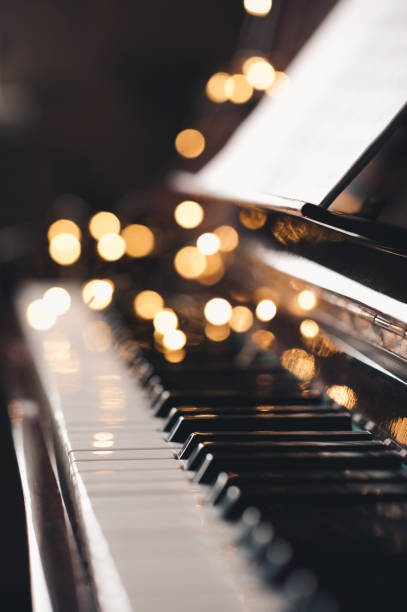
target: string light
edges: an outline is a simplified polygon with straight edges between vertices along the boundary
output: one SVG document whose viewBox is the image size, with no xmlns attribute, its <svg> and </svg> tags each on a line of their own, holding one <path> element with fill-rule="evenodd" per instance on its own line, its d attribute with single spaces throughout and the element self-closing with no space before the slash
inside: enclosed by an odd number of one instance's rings
<svg viewBox="0 0 407 612">
<path fill-rule="evenodd" d="M 60 265 L 71 265 L 79 259 L 81 252 L 81 246 L 79 240 L 71 234 L 65 233 L 61 233 L 52 238 L 49 245 L 49 253 L 51 258 Z"/>
<path fill-rule="evenodd" d="M 298 303 L 303 310 L 312 310 L 316 305 L 316 297 L 314 293 L 312 291 L 308 290 L 303 290 L 305 291 L 300 292 L 297 298 L 298 302 Z"/>
<path fill-rule="evenodd" d="M 232 330 L 236 332 L 241 333 L 245 332 L 249 330 L 253 323 L 253 315 L 249 308 L 245 306 L 237 306 L 232 309 L 232 315 L 229 323 Z"/>
<path fill-rule="evenodd" d="M 197 240 L 197 247 L 200 252 L 206 255 L 213 255 L 219 250 L 220 246 L 220 241 L 218 237 L 213 233 L 208 232 L 199 236 Z"/>
<path fill-rule="evenodd" d="M 100 257 L 108 261 L 115 261 L 119 259 L 124 255 L 126 248 L 126 244 L 124 240 L 120 235 L 113 233 L 109 233 L 103 235 L 99 240 L 97 244 L 97 250 Z"/>
<path fill-rule="evenodd" d="M 204 308 L 204 315 L 208 322 L 214 325 L 223 325 L 229 322 L 231 318 L 232 314 L 232 308 L 230 304 L 226 299 L 222 298 L 213 298 L 207 302 Z"/>
<path fill-rule="evenodd" d="M 242 209 L 239 214 L 239 219 L 242 224 L 248 229 L 255 230 L 263 227 L 267 219 L 267 215 L 263 212 L 256 209 L 253 208 L 249 209 Z"/>
<path fill-rule="evenodd" d="M 160 311 L 163 310 L 164 305 L 164 301 L 162 297 L 156 291 L 146 290 L 141 292 L 135 297 L 134 302 L 134 310 L 137 315 L 142 318 L 147 319 L 154 319 L 155 315 Z"/>
<path fill-rule="evenodd" d="M 101 310 L 107 307 L 111 302 L 115 285 L 109 279 L 93 279 L 84 284 L 82 291 L 82 297 L 84 302 L 93 310 Z"/>
<path fill-rule="evenodd" d="M 315 338 L 319 333 L 319 325 L 313 320 L 310 319 L 306 319 L 301 322 L 300 327 L 300 331 L 303 336 L 307 338 Z"/>
<path fill-rule="evenodd" d="M 221 342 L 225 340 L 229 337 L 230 333 L 230 328 L 226 325 L 215 325 L 208 323 L 205 327 L 205 333 L 206 337 L 212 341 L 217 342 Z"/>
<path fill-rule="evenodd" d="M 277 310 L 276 304 L 270 299 L 262 299 L 258 304 L 256 308 L 256 315 L 258 319 L 265 322 L 271 320 L 275 317 Z"/>
<path fill-rule="evenodd" d="M 63 233 L 72 235 L 79 240 L 81 239 L 81 233 L 78 225 L 71 220 L 67 219 L 59 219 L 52 223 L 49 228 L 47 234 L 48 241 L 50 241 L 56 236 Z"/>
<path fill-rule="evenodd" d="M 247 68 L 246 76 L 248 81 L 255 89 L 260 90 L 266 90 L 270 88 L 273 84 L 275 79 L 275 71 L 272 65 L 265 59 L 262 58 L 250 63 L 250 64 Z"/>
<path fill-rule="evenodd" d="M 248 101 L 251 97 L 253 93 L 253 89 L 251 85 L 243 74 L 235 74 L 228 78 L 225 85 L 225 89 L 228 99 L 232 102 L 236 104 L 242 104 Z"/>
<path fill-rule="evenodd" d="M 214 230 L 214 234 L 219 238 L 220 244 L 220 250 L 224 252 L 229 252 L 234 250 L 238 246 L 239 238 L 237 231 L 233 227 L 226 225 L 222 225 L 224 226 L 220 226 Z"/>
<path fill-rule="evenodd" d="M 69 310 L 71 303 L 71 298 L 69 293 L 64 288 L 58 287 L 53 287 L 44 292 L 43 300 L 54 313 L 58 316 L 65 314 Z"/>
<path fill-rule="evenodd" d="M 205 139 L 201 132 L 195 129 L 185 129 L 176 136 L 175 145 L 176 151 L 182 156 L 189 159 L 195 158 L 202 154 L 205 148 Z"/>
<path fill-rule="evenodd" d="M 102 211 L 95 214 L 91 219 L 89 223 L 89 230 L 91 234 L 96 240 L 100 240 L 100 238 L 106 234 L 120 234 L 120 222 L 116 215 L 110 212 Z"/>
<path fill-rule="evenodd" d="M 140 258 L 149 255 L 153 250 L 155 241 L 153 232 L 147 226 L 139 224 L 131 224 L 123 229 L 121 235 L 125 243 L 125 251 L 128 256 L 135 258 Z"/>
<path fill-rule="evenodd" d="M 226 73 L 222 72 L 218 72 L 211 76 L 207 83 L 205 91 L 208 98 L 212 101 L 216 103 L 222 103 L 227 101 L 228 97 L 226 91 L 226 82 L 230 75 Z"/>
<path fill-rule="evenodd" d="M 174 259 L 174 267 L 179 275 L 187 279 L 191 279 L 199 277 L 204 272 L 206 265 L 206 258 L 195 246 L 186 246 L 178 251 Z"/>
<path fill-rule="evenodd" d="M 174 329 L 169 331 L 164 334 L 162 341 L 164 347 L 168 349 L 173 351 L 177 351 L 181 349 L 185 346 L 186 342 L 186 337 L 185 333 L 178 329 Z"/>
<path fill-rule="evenodd" d="M 189 229 L 197 227 L 203 221 L 204 215 L 204 211 L 201 205 L 194 201 L 184 201 L 176 206 L 174 213 L 174 217 L 178 225 L 184 228 Z"/>
<path fill-rule="evenodd" d="M 172 309 L 166 308 L 156 313 L 153 320 L 153 324 L 156 331 L 164 335 L 167 332 L 176 328 L 178 324 L 178 318 L 176 314 Z"/>
<path fill-rule="evenodd" d="M 31 327 L 39 331 L 47 330 L 55 324 L 57 316 L 56 314 L 43 299 L 36 299 L 29 304 L 26 310 L 26 320 Z"/>
<path fill-rule="evenodd" d="M 245 9 L 248 13 L 252 15 L 261 17 L 265 16 L 270 12 L 272 5 L 272 0 L 244 0 L 243 4 Z"/>
</svg>

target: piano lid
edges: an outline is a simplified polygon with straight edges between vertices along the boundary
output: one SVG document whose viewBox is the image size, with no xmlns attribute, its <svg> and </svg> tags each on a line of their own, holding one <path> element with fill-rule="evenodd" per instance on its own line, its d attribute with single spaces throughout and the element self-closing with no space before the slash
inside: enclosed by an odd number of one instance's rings
<svg viewBox="0 0 407 612">
<path fill-rule="evenodd" d="M 396 0 L 342 0 L 330 14 L 288 70 L 289 84 L 276 99 L 266 97 L 239 129 L 220 153 L 193 178 L 178 180 L 178 186 L 213 196 L 267 205 L 275 208 L 300 211 L 305 203 L 328 206 L 380 146 L 407 100 L 407 64 L 405 60 L 407 49 L 407 4 Z"/>
</svg>

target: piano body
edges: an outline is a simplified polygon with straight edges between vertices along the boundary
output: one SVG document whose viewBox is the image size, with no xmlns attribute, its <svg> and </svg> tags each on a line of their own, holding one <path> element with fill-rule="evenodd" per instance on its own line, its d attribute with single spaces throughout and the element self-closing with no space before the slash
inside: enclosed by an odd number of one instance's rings
<svg viewBox="0 0 407 612">
<path fill-rule="evenodd" d="M 115 612 L 177 610 L 324 612 L 402 609 L 407 548 L 407 399 L 406 212 L 406 118 L 404 109 L 342 183 L 338 183 L 331 201 L 318 205 L 292 198 L 274 198 L 266 204 L 238 189 L 229 196 L 197 192 L 152 194 L 150 213 L 120 221 L 145 225 L 154 233 L 154 248 L 138 261 L 127 256 L 112 262 L 101 261 L 85 225 L 81 228 L 88 257 L 76 275 L 56 265 L 50 269 L 46 240 L 38 252 L 44 263 L 42 276 L 14 285 L 4 300 L 3 369 L 13 436 L 25 500 L 33 609 L 42 612 L 54 610 Z M 205 215 L 205 229 L 218 237 L 215 252 L 202 253 L 192 246 L 204 230 L 179 228 L 172 217 L 177 204 L 192 197 L 198 200 Z M 158 197 L 164 202 L 167 216 L 153 209 Z"/>
</svg>

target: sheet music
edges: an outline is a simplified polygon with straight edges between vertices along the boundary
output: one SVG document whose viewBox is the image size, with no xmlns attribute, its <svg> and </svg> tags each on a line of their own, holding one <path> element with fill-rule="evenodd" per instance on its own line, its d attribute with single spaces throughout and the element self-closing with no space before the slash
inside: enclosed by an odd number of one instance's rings
<svg viewBox="0 0 407 612">
<path fill-rule="evenodd" d="M 407 101 L 407 0 L 341 0 L 286 72 L 291 80 L 286 90 L 276 99 L 266 96 L 221 151 L 194 179 L 194 186 L 208 193 L 251 194 L 264 194 L 264 204 L 273 195 L 318 204 L 324 199 L 365 150 L 386 127 Z"/>
</svg>

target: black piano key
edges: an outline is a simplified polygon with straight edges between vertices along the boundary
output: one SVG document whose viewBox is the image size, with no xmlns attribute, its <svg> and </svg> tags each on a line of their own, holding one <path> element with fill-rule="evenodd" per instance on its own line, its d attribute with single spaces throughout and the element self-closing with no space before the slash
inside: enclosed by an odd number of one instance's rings
<svg viewBox="0 0 407 612">
<path fill-rule="evenodd" d="M 307 471 L 280 471 L 271 472 L 256 472 L 252 473 L 244 472 L 230 474 L 225 472 L 219 474 L 206 500 L 208 503 L 217 504 L 230 486 L 236 486 L 243 490 L 247 487 L 258 486 L 266 486 L 270 484 L 321 483 L 344 482 L 379 483 L 390 482 L 404 484 L 407 486 L 407 474 L 405 470 L 365 470 Z"/>
<path fill-rule="evenodd" d="M 300 405 L 272 405 L 250 406 L 223 406 L 211 407 L 189 406 L 183 406 L 175 407 L 171 409 L 162 430 L 169 433 L 179 417 L 185 415 L 198 415 L 215 414 L 221 416 L 230 414 L 234 416 L 252 414 L 291 414 L 307 412 L 311 414 L 325 412 L 333 412 L 336 414 L 350 414 L 347 410 L 340 407 L 334 404 L 324 404 L 316 405 L 312 404 L 308 406 Z"/>
<path fill-rule="evenodd" d="M 368 469 L 375 470 L 400 469 L 401 465 L 400 457 L 394 452 L 385 450 L 378 452 L 325 452 L 281 454 L 275 453 L 255 453 L 245 456 L 241 454 L 224 454 L 216 456 L 208 452 L 194 478 L 195 482 L 210 484 L 214 482 L 220 472 L 246 471 L 251 472 L 259 471 L 292 470 L 298 469 L 307 470 L 323 470 Z"/>
<path fill-rule="evenodd" d="M 276 392 L 265 392 L 259 391 L 245 392 L 233 389 L 205 390 L 199 390 L 195 392 L 176 390 L 170 392 L 160 387 L 151 399 L 152 403 L 152 407 L 156 416 L 165 417 L 169 415 L 170 408 L 185 405 L 208 406 L 231 406 L 235 405 L 240 406 L 256 406 L 266 404 L 284 404 L 288 405 L 321 403 L 323 399 L 320 393 L 314 390 L 310 390 L 304 391 L 300 390 Z"/>
<path fill-rule="evenodd" d="M 349 414 L 338 414 L 334 412 L 313 414 L 304 413 L 288 414 L 262 414 L 239 416 L 220 416 L 212 414 L 208 414 L 196 417 L 192 415 L 180 417 L 170 433 L 168 441 L 184 443 L 191 433 L 208 431 L 217 432 L 234 430 L 244 432 L 267 430 L 273 431 L 326 430 L 351 429 L 351 418 Z"/>
<path fill-rule="evenodd" d="M 242 442 L 210 442 L 206 441 L 199 444 L 186 462 L 187 470 L 194 470 L 199 467 L 208 451 L 218 457 L 223 454 L 240 453 L 244 456 L 255 453 L 267 452 L 268 453 L 286 453 L 291 454 L 297 452 L 345 452 L 349 451 L 356 452 L 372 451 L 379 452 L 386 450 L 386 447 L 379 441 L 372 440 L 368 441 L 353 442 L 345 441 L 316 442 L 312 441 L 294 441 L 284 442 L 280 441 Z"/>
<path fill-rule="evenodd" d="M 231 441 L 238 442 L 277 441 L 287 442 L 292 441 L 320 441 L 324 442 L 335 441 L 360 441 L 372 439 L 372 433 L 365 431 L 351 431 L 283 431 L 279 432 L 267 431 L 237 432 L 239 431 L 211 432 L 193 433 L 189 435 L 178 454 L 178 458 L 183 460 L 187 459 L 199 443 L 207 441 L 212 442 L 227 442 Z"/>
</svg>

